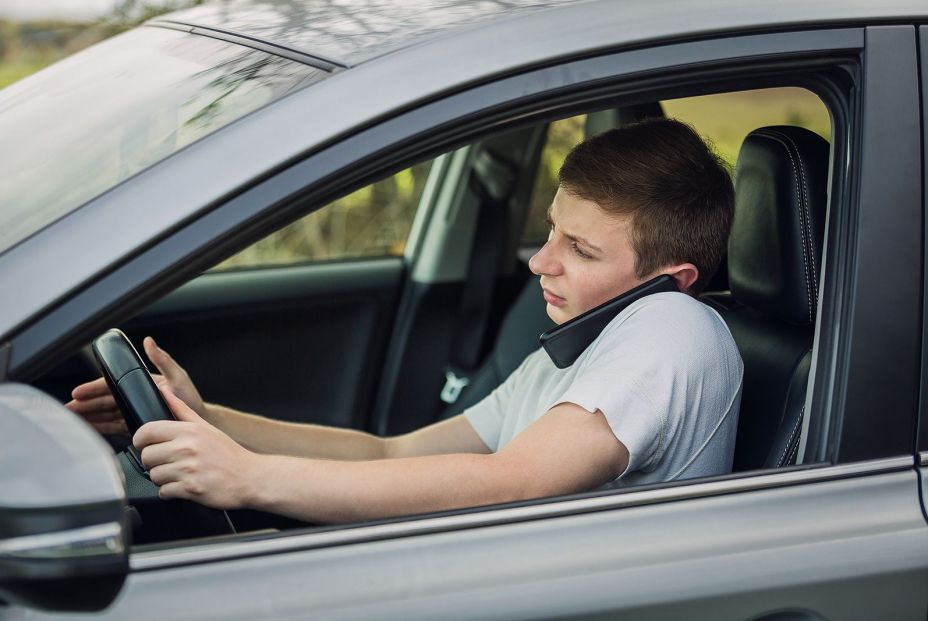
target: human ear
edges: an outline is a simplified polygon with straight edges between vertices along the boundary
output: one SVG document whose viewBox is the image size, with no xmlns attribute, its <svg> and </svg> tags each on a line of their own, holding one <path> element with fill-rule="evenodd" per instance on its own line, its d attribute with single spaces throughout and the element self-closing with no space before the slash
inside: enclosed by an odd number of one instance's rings
<svg viewBox="0 0 928 621">
<path fill-rule="evenodd" d="M 694 264 L 688 263 L 680 264 L 664 270 L 660 273 L 671 276 L 676 282 L 678 289 L 683 292 L 688 292 L 698 279 L 699 275 L 699 270 Z"/>
</svg>

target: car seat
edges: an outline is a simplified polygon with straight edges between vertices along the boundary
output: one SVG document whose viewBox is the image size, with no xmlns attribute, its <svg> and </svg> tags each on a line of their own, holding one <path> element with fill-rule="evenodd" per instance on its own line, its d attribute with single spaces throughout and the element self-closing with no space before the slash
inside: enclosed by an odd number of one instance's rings
<svg viewBox="0 0 928 621">
<path fill-rule="evenodd" d="M 754 130 L 743 142 L 735 169 L 735 218 L 728 249 L 729 292 L 703 294 L 702 300 L 717 310 L 726 321 L 740 350 L 745 365 L 742 396 L 733 471 L 780 467 L 795 463 L 804 411 L 814 332 L 826 210 L 829 143 L 815 133 L 799 127 L 777 126 Z"/>
</svg>

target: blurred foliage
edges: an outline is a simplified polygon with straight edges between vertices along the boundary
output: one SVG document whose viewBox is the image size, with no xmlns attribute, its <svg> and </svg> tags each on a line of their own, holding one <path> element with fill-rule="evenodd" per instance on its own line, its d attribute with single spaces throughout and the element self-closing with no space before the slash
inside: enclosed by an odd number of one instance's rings
<svg viewBox="0 0 928 621">
<path fill-rule="evenodd" d="M 530 205 L 523 236 L 523 244 L 540 245 L 548 238 L 547 210 L 558 188 L 558 172 L 569 151 L 584 138 L 586 115 L 581 115 L 556 121 L 550 124 L 545 145 L 542 153 L 538 171 L 530 200 Z"/>
<path fill-rule="evenodd" d="M 772 125 L 789 125 L 803 127 L 817 133 L 830 142 L 831 134 L 831 119 L 826 107 L 818 96 L 804 88 L 787 87 L 752 90 L 662 101 L 665 114 L 690 124 L 708 141 L 733 170 L 741 144 L 749 132 L 760 127 Z"/>
<path fill-rule="evenodd" d="M 402 255 L 416 209 L 421 198 L 432 162 L 426 161 L 360 189 L 310 214 L 252 245 L 214 268 L 220 270 L 351 258 Z"/>
<path fill-rule="evenodd" d="M 117 25 L 124 30 L 134 27 L 150 19 L 169 12 L 203 4 L 204 0 L 121 0 L 104 19 L 108 23 Z"/>
<path fill-rule="evenodd" d="M 58 60 L 105 39 L 132 28 L 147 20 L 167 12 L 202 4 L 204 0 L 121 0 L 109 13 L 88 23 L 46 20 L 19 22 L 0 20 L 0 88 L 31 74 Z"/>
</svg>

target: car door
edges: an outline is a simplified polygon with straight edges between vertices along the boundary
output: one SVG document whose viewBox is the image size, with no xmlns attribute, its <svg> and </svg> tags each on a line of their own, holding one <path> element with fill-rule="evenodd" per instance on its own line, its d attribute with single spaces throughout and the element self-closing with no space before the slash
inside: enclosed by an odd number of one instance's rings
<svg viewBox="0 0 928 621">
<path fill-rule="evenodd" d="M 402 139 L 423 134 L 441 125 L 486 132 L 499 109 L 515 118 L 576 109 L 578 99 L 591 109 L 644 94 L 653 101 L 668 93 L 791 77 L 815 85 L 831 103 L 835 127 L 830 216 L 811 391 L 800 466 L 619 492 L 601 493 L 383 522 L 136 550 L 131 557 L 131 572 L 121 597 L 102 617 L 121 618 L 156 609 L 159 615 L 216 618 L 525 618 L 870 619 L 874 618 L 923 619 L 928 608 L 928 530 L 919 500 L 919 478 L 912 459 L 918 398 L 922 292 L 909 276 L 923 255 L 920 222 L 922 164 L 917 79 L 915 26 L 901 25 L 733 35 L 605 54 L 509 75 L 420 107 L 414 116 L 396 117 L 356 137 L 366 152 L 389 152 L 389 128 L 404 127 Z M 329 166 L 351 166 L 358 154 L 338 143 L 303 162 L 305 173 L 322 158 Z"/>
</svg>

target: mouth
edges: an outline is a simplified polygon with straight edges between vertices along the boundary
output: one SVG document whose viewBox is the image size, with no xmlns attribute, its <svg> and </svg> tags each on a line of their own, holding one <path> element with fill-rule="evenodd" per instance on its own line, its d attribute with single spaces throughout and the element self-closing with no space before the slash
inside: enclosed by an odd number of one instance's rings
<svg viewBox="0 0 928 621">
<path fill-rule="evenodd" d="M 566 299 L 555 294 L 544 288 L 542 288 L 544 301 L 549 304 L 557 307 L 562 306 L 566 303 Z"/>
</svg>

